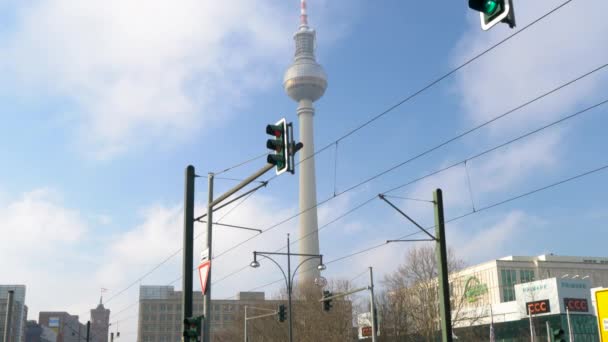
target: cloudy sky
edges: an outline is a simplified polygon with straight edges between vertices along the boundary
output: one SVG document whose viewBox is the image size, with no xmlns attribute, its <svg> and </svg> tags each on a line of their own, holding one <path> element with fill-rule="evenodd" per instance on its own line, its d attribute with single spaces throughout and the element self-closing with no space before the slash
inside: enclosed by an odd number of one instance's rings
<svg viewBox="0 0 608 342">
<path fill-rule="evenodd" d="M 30 319 L 37 319 L 39 311 L 60 310 L 79 315 L 84 322 L 104 286 L 113 321 L 126 341 L 135 341 L 138 285 L 180 285 L 184 168 L 191 163 L 200 175 L 220 171 L 265 152 L 265 125 L 283 117 L 296 122 L 295 105 L 282 90 L 282 76 L 294 53 L 292 35 L 298 24 L 299 1 L 134 1 L 0 0 L 0 165 L 0 284 L 26 284 Z M 317 29 L 317 57 L 329 75 L 329 89 L 316 105 L 315 136 L 317 147 L 331 146 L 317 156 L 318 201 L 330 199 L 319 208 L 321 251 L 330 263 L 324 276 L 333 279 L 351 279 L 373 265 L 378 280 L 397 266 L 409 245 L 391 244 L 346 259 L 340 258 L 416 230 L 381 200 L 366 201 L 383 192 L 443 168 L 447 170 L 389 193 L 398 197 L 430 200 L 435 187 L 444 190 L 447 219 L 474 213 L 447 225 L 449 244 L 469 265 L 501 256 L 546 254 L 607 256 L 600 235 L 605 233 L 608 171 L 601 171 L 496 207 L 488 206 L 606 165 L 607 105 L 600 106 L 477 158 L 468 158 L 606 100 L 608 77 L 608 22 L 602 18 L 608 7 L 605 0 L 575 0 L 362 129 L 335 144 L 340 137 L 516 31 L 502 25 L 483 33 L 477 17 L 462 0 L 443 4 L 389 0 L 381 2 L 309 0 L 310 23 Z M 270 230 L 231 250 L 234 245 L 251 237 L 249 232 L 215 227 L 214 279 L 219 280 L 250 263 L 252 250 L 274 250 L 283 246 L 287 233 L 298 239 L 297 219 L 275 224 L 297 213 L 297 176 L 282 175 L 223 218 L 223 222 Z M 246 269 L 215 284 L 214 298 L 227 298 L 281 278 L 271 265 L 256 270 Z M 446 145 L 359 186 L 364 181 L 470 129 L 530 101 L 598 68 L 595 72 Z M 559 0 L 515 1 L 518 30 L 563 3 Z M 433 224 L 432 204 L 395 198 L 394 202 L 425 225 Z M 262 166 L 261 159 L 217 176 L 240 179 Z M 196 183 L 197 214 L 202 214 L 207 182 L 203 176 Z M 216 194 L 228 189 L 235 181 L 217 179 Z M 340 220 L 334 220 L 363 203 L 367 203 Z M 261 287 L 271 296 L 277 286 Z M 195 234 L 201 234 L 203 225 L 195 225 Z M 197 256 L 203 239 L 196 239 Z"/>
</svg>

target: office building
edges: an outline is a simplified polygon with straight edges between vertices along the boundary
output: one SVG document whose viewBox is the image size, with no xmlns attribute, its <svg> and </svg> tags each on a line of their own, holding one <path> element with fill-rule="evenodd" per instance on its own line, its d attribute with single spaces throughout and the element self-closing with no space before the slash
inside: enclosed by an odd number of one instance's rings
<svg viewBox="0 0 608 342">
<path fill-rule="evenodd" d="M 25 342 L 25 335 L 27 316 L 27 307 L 25 303 L 26 288 L 25 285 L 0 285 L 0 314 L 0 337 L 4 337 L 4 331 L 6 315 L 8 304 L 9 291 L 13 291 L 13 299 L 11 323 L 9 338 L 13 341 L 20 342 Z"/>
<path fill-rule="evenodd" d="M 181 339 L 183 330 L 182 315 L 182 291 L 174 291 L 173 286 L 140 286 L 139 312 L 137 342 L 175 342 Z M 240 292 L 234 300 L 213 300 L 211 304 L 211 331 L 215 336 L 231 326 L 238 317 L 243 314 L 245 305 L 263 306 L 276 308 L 282 301 L 265 300 L 264 292 Z M 201 292 L 193 292 L 193 316 L 203 315 L 203 296 Z"/>
<path fill-rule="evenodd" d="M 40 311 L 39 316 L 38 325 L 51 329 L 56 335 L 56 342 L 81 342 L 86 341 L 86 325 L 80 323 L 78 315 L 72 315 L 66 312 L 48 311 Z"/>
</svg>

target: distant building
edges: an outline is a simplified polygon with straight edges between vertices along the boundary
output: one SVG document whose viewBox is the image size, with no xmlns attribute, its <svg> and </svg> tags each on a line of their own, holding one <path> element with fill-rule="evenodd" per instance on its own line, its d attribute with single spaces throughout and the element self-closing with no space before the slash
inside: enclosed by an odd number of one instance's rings
<svg viewBox="0 0 608 342">
<path fill-rule="evenodd" d="M 49 328 L 38 324 L 37 322 L 32 320 L 33 321 L 27 321 L 26 328 L 26 342 L 57 342 L 57 333 Z"/>
<path fill-rule="evenodd" d="M 463 296 L 473 303 L 476 296 L 489 303 L 494 304 L 515 301 L 515 285 L 543 279 L 554 278 L 588 279 L 592 287 L 608 286 L 608 257 L 584 257 L 562 256 L 548 254 L 537 256 L 510 256 L 476 265 L 450 275 L 450 289 L 453 294 Z"/>
<path fill-rule="evenodd" d="M 461 333 L 477 332 L 476 336 L 488 336 L 490 325 L 493 321 L 496 340 L 527 336 L 532 332 L 542 340 L 546 337 L 546 325 L 547 321 L 553 329 L 559 327 L 567 331 L 569 318 L 576 341 L 594 341 L 597 334 L 597 328 L 591 293 L 594 287 L 608 286 L 608 257 L 577 257 L 548 254 L 537 256 L 510 256 L 476 265 L 450 275 L 450 290 L 452 301 L 466 304 L 459 313 L 453 311 L 452 316 L 466 317 L 455 325 Z"/>
<path fill-rule="evenodd" d="M 26 288 L 25 285 L 0 285 L 0 314 L 0 337 L 4 336 L 4 330 L 6 314 L 8 303 L 8 294 L 10 290 L 14 291 L 13 302 L 13 312 L 11 320 L 11 330 L 10 337 L 11 341 L 20 342 L 25 342 L 25 336 L 27 316 L 27 307 L 25 303 Z"/>
<path fill-rule="evenodd" d="M 181 340 L 183 330 L 182 313 L 182 291 L 174 291 L 173 286 L 140 286 L 139 312 L 137 342 L 173 342 Z M 235 300 L 213 300 L 211 310 L 211 333 L 216 334 L 220 333 L 231 326 L 237 317 L 242 314 L 245 305 L 267 306 L 276 307 L 281 301 L 265 300 L 264 292 L 240 292 Z M 203 296 L 201 292 L 193 292 L 193 316 L 203 315 Z"/>
<path fill-rule="evenodd" d="M 39 317 L 38 324 L 51 330 L 56 334 L 56 342 L 81 342 L 86 340 L 86 325 L 80 323 L 78 315 L 72 315 L 66 312 L 40 312 Z"/>
<path fill-rule="evenodd" d="M 91 310 L 91 334 L 92 338 L 89 340 L 92 342 L 108 342 L 109 324 L 110 310 L 105 308 L 100 298 L 100 302 L 96 308 Z"/>
</svg>

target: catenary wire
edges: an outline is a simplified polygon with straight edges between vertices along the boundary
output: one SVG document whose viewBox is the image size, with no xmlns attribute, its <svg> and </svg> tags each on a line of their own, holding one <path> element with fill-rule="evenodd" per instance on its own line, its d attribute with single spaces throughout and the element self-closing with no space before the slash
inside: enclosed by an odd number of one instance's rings
<svg viewBox="0 0 608 342">
<path fill-rule="evenodd" d="M 567 0 L 514 33 L 508 36 L 502 40 L 466 61 L 457 67 L 426 85 L 417 91 L 409 95 L 402 100 L 376 115 L 367 121 L 348 132 L 344 135 L 315 152 L 310 156 L 302 160 L 300 160 L 298 164 L 303 162 L 311 158 L 329 148 L 335 143 L 340 141 L 346 138 L 407 102 L 436 85 L 461 69 L 470 64 L 484 55 L 540 22 L 573 1 L 574 0 Z M 221 174 L 261 158 L 268 154 L 265 153 L 228 168 L 215 173 L 217 175 Z M 148 272 L 137 280 L 134 284 L 131 284 L 116 295 L 112 296 L 111 299 L 115 298 L 118 294 L 121 294 L 152 272 Z M 329 201 L 329 199 L 318 203 L 313 207 L 307 209 L 299 214 L 312 209 Z M 352 187 L 337 194 L 337 196 L 353 189 Z M 236 245 L 237 247 L 250 240 L 246 240 Z M 273 175 L 268 181 L 278 177 Z M 161 265 L 157 265 L 152 271 L 156 270 Z M 366 183 L 361 183 L 354 186 L 357 187 Z M 292 217 L 285 221 L 286 222 L 294 218 Z M 223 255 L 227 250 L 216 257 Z M 169 257 L 170 260 L 176 253 Z M 369 179 L 364 182 L 369 182 Z"/>
<path fill-rule="evenodd" d="M 467 158 L 440 169 L 388 190 L 385 193 L 394 191 L 440 173 L 469 161 L 480 157 L 535 134 L 568 120 L 579 116 L 607 103 L 608 103 L 608 99 L 590 106 L 564 117 L 519 136 L 508 141 L 471 156 Z M 291 242 L 292 244 L 312 234 L 316 233 L 330 224 L 376 199 L 378 197 L 374 196 L 358 206 L 352 209 L 316 230 L 305 235 Z M 214 283 L 224 280 L 242 271 L 248 267 L 247 265 L 223 277 L 215 282 Z M 284 250 L 287 247 L 283 247 L 276 251 Z M 399 196 L 390 196 L 394 198 Z"/>
<path fill-rule="evenodd" d="M 540 95 L 497 116 L 444 141 L 439 144 L 376 174 L 356 184 L 349 187 L 333 196 L 327 198 L 310 207 L 288 217 L 264 229 L 262 233 L 246 239 L 219 253 L 215 258 L 218 258 L 271 230 L 272 230 L 291 220 L 332 200 L 339 196 L 356 189 L 397 169 L 447 145 L 455 141 L 515 112 L 558 91 L 595 73 L 605 68 L 608 64 L 607 63 L 556 87 Z"/>
<path fill-rule="evenodd" d="M 523 27 L 517 31 L 498 42 L 492 45 L 448 72 L 430 82 L 418 90 L 410 94 L 398 102 L 372 117 L 362 124 L 349 131 L 345 134 L 316 151 L 309 156 L 299 161 L 297 165 L 328 149 L 337 142 L 343 140 L 399 107 L 409 101 L 440 83 L 463 68 L 515 37 L 548 17 L 561 9 L 573 1 L 574 0 L 567 0 Z M 277 177 L 276 175 L 267 180 L 269 181 Z"/>
</svg>

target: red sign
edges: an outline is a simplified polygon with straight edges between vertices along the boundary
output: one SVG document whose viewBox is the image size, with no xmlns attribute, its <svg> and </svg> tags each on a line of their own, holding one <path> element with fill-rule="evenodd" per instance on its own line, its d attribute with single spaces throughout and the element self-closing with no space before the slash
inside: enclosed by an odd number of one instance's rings
<svg viewBox="0 0 608 342">
<path fill-rule="evenodd" d="M 548 313 L 550 313 L 551 309 L 550 308 L 549 300 L 540 300 L 542 301 L 528 302 L 526 304 L 527 314 L 530 315 Z"/>
<path fill-rule="evenodd" d="M 208 275 L 210 270 L 210 265 L 211 261 L 210 260 L 206 260 L 201 263 L 198 267 L 199 276 L 201 287 L 201 288 L 203 295 L 206 293 L 208 279 Z"/>
<path fill-rule="evenodd" d="M 569 311 L 574 312 L 589 312 L 587 299 L 565 298 L 564 299 L 564 304 L 566 308 L 568 308 Z"/>
<path fill-rule="evenodd" d="M 372 336 L 372 328 L 370 326 L 366 326 L 361 328 L 361 334 L 363 337 L 367 337 Z"/>
</svg>

